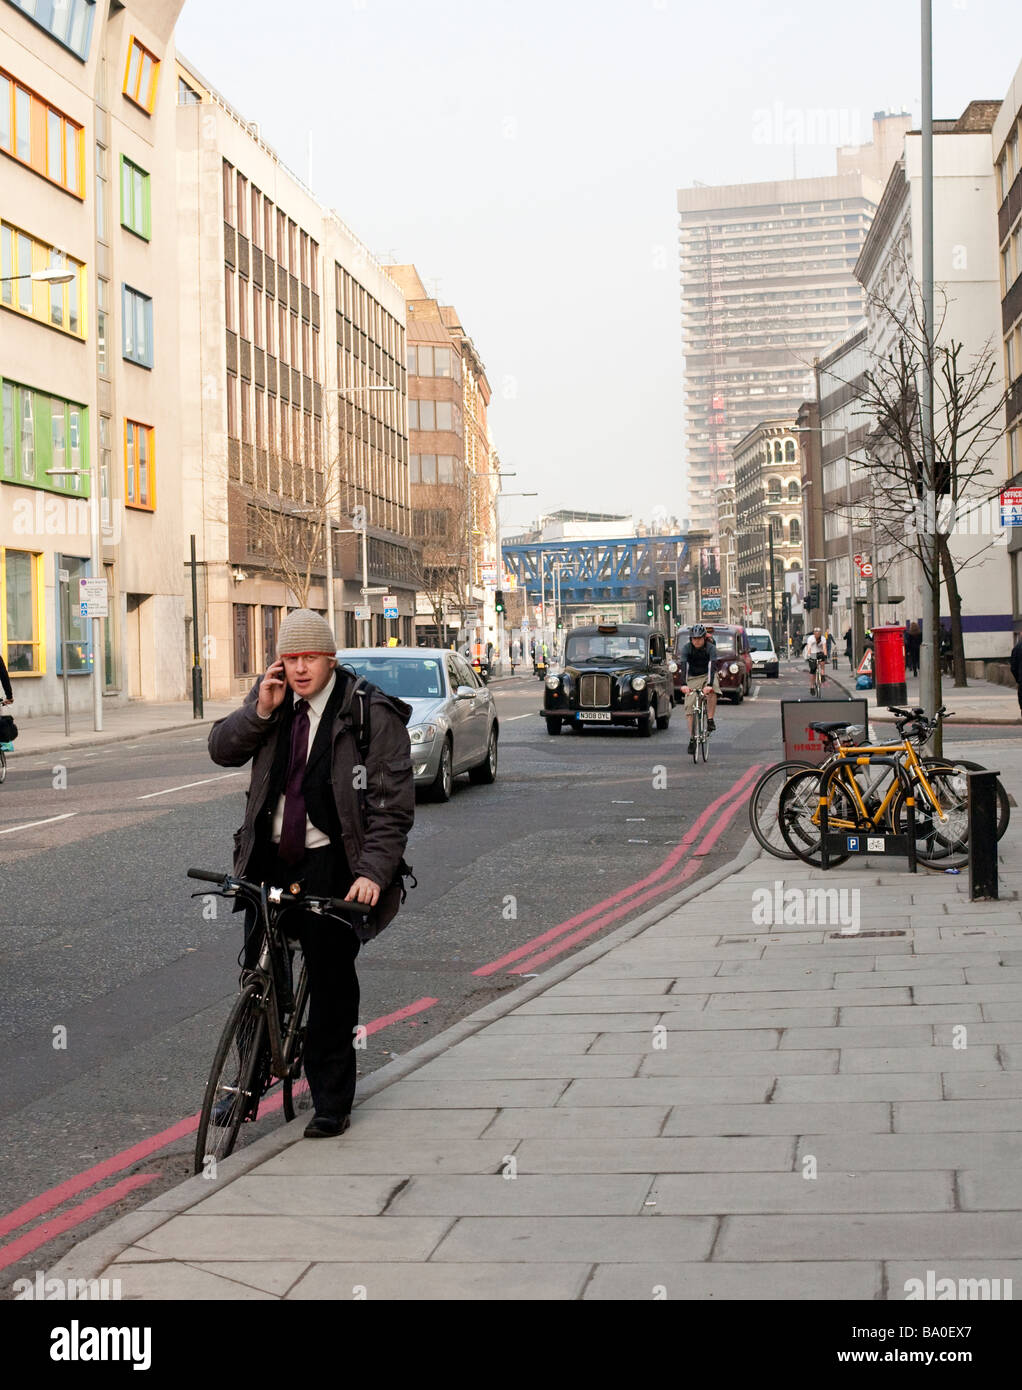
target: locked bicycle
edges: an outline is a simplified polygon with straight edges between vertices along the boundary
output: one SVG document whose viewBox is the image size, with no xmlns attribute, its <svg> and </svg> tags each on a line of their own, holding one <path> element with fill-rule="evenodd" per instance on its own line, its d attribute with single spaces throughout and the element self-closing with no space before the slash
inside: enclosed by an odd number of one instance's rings
<svg viewBox="0 0 1022 1390">
<path fill-rule="evenodd" d="M 906 835 L 912 822 L 916 857 L 924 866 L 936 869 L 959 868 L 967 862 L 969 849 L 968 771 L 980 770 L 977 765 L 941 758 L 920 756 L 919 750 L 933 735 L 948 712 L 943 706 L 929 719 L 922 709 L 904 710 L 893 706 L 900 742 L 854 744 L 840 738 L 851 726 L 838 722 L 809 725 L 828 740 L 830 756 L 820 768 L 795 771 L 779 793 L 778 821 L 785 844 L 796 856 L 815 866 L 821 862 L 821 812 L 826 809 L 828 830 L 842 832 Z M 998 839 L 1007 827 L 1010 803 L 999 780 L 996 786 Z M 830 854 L 832 865 L 846 861 L 848 855 Z M 909 796 L 914 804 L 914 818 L 909 813 Z"/>
<path fill-rule="evenodd" d="M 257 943 L 248 959 L 257 952 L 254 966 L 243 968 L 238 992 L 220 1037 L 204 1093 L 194 1153 L 194 1172 L 202 1173 L 232 1153 L 243 1123 L 256 1120 L 261 1099 L 277 1082 L 281 1082 L 283 1115 L 289 1121 L 295 1118 L 309 1001 L 308 976 L 298 941 L 287 933 L 289 915 L 309 911 L 337 921 L 339 930 L 366 916 L 373 908 L 353 901 L 303 893 L 298 885 L 280 887 L 246 881 L 217 871 L 189 868 L 187 877 L 218 885 L 217 896 L 242 900 L 255 910 Z"/>
</svg>

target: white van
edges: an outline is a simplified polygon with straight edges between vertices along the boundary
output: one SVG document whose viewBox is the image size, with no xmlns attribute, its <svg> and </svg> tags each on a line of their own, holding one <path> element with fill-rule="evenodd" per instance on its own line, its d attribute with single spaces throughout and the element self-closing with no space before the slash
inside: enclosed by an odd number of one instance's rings
<svg viewBox="0 0 1022 1390">
<path fill-rule="evenodd" d="M 770 632 L 764 628 L 748 627 L 746 631 L 748 638 L 753 671 L 755 675 L 777 678 L 779 674 L 779 659 L 774 647 Z"/>
</svg>

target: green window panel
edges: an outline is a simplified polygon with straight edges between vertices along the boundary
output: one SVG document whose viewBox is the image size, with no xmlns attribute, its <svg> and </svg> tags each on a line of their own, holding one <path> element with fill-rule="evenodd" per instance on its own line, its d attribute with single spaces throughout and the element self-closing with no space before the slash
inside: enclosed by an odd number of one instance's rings
<svg viewBox="0 0 1022 1390">
<path fill-rule="evenodd" d="M 2 380 L 0 384 L 0 480 L 37 488 L 65 496 L 85 498 L 89 496 L 88 408 L 83 404 L 52 396 L 15 382 Z M 47 476 L 51 469 L 81 470 L 62 476 Z"/>
<path fill-rule="evenodd" d="M 121 225 L 146 240 L 151 240 L 151 207 L 150 174 L 123 155 L 120 160 L 121 172 L 120 186 L 121 208 Z"/>
</svg>

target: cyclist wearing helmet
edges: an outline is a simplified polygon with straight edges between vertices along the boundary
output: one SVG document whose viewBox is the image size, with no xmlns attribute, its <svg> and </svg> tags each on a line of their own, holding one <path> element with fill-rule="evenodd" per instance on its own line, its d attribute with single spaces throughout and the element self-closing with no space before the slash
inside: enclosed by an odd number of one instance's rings
<svg viewBox="0 0 1022 1390">
<path fill-rule="evenodd" d="M 678 655 L 680 684 L 685 697 L 685 708 L 690 734 L 688 753 L 695 752 L 694 724 L 695 691 L 707 687 L 707 699 L 708 731 L 712 732 L 716 729 L 714 717 L 719 686 L 714 665 L 717 655 L 717 649 L 704 624 L 695 622 L 690 631 L 690 638 Z"/>
<path fill-rule="evenodd" d="M 819 664 L 821 676 L 821 682 L 826 680 L 825 672 L 827 655 L 826 646 L 820 627 L 816 627 L 806 642 L 804 654 L 807 659 L 810 679 L 810 690 L 813 690 L 813 677 Z"/>
</svg>

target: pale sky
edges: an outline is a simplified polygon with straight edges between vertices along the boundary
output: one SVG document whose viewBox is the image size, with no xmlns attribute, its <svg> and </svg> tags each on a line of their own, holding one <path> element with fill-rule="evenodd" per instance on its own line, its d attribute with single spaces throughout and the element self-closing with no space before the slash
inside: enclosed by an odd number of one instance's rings
<svg viewBox="0 0 1022 1390">
<path fill-rule="evenodd" d="M 565 507 L 682 516 L 683 412 L 676 188 L 790 177 L 833 173 L 833 147 L 784 143 L 770 132 L 797 129 L 801 112 L 824 109 L 840 144 L 868 140 L 874 110 L 909 109 L 918 122 L 921 90 L 917 0 L 858 0 L 854 5 L 805 0 L 734 0 L 726 5 L 698 0 L 307 0 L 282 7 L 277 0 L 188 0 L 177 27 L 177 46 L 297 173 L 308 180 L 312 132 L 312 186 L 382 261 L 414 262 L 428 286 L 457 308 L 485 363 L 493 392 L 489 419 L 509 492 L 537 490 L 537 499 L 507 499 L 502 508 L 506 535 L 538 514 Z M 1018 0 L 934 0 L 934 115 L 954 118 L 971 99 L 1002 99 L 1022 58 L 1022 6 Z"/>
</svg>

